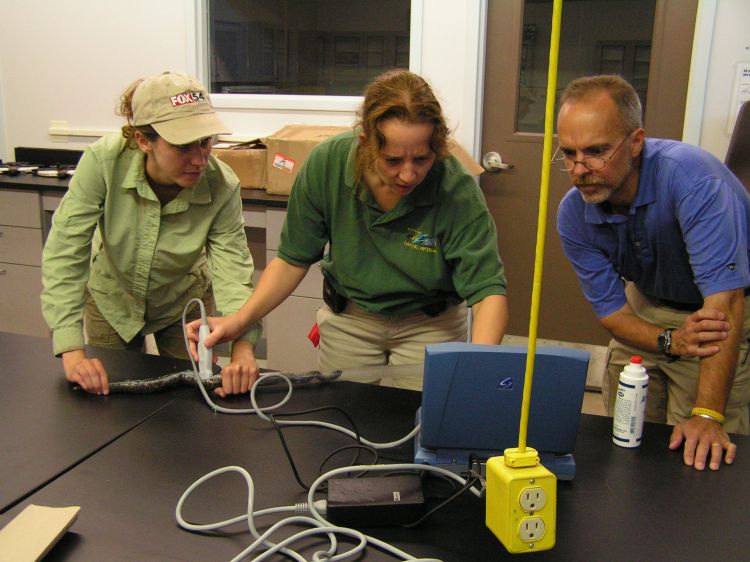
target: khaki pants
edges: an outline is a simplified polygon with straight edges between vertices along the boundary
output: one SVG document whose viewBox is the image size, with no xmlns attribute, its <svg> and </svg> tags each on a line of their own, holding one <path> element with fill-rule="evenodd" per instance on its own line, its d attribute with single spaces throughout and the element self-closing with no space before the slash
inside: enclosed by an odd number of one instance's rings
<svg viewBox="0 0 750 562">
<path fill-rule="evenodd" d="M 610 343 L 607 375 L 604 379 L 603 397 L 610 416 L 613 412 L 619 374 L 633 355 L 641 356 L 649 377 L 646 411 L 646 420 L 661 423 L 677 424 L 691 417 L 699 379 L 699 360 L 695 358 L 681 358 L 671 363 L 660 353 L 650 353 L 621 343 L 613 339 Z M 724 426 L 728 433 L 750 434 L 750 417 L 748 407 L 750 400 L 750 362 L 747 357 L 750 352 L 750 297 L 745 297 L 745 316 L 739 351 L 738 364 L 725 413 L 726 421 Z M 664 327 L 679 327 L 691 313 L 657 305 L 639 292 L 631 282 L 626 285 L 626 293 L 629 304 L 636 314 L 646 321 Z"/>
<path fill-rule="evenodd" d="M 89 345 L 113 349 L 121 349 L 140 352 L 145 352 L 145 334 L 139 334 L 128 342 L 122 339 L 100 312 L 94 300 L 87 290 L 84 308 L 85 329 Z M 181 316 L 178 320 L 165 328 L 153 333 L 154 338 L 159 354 L 163 356 L 190 359 L 186 349 Z M 202 299 L 208 315 L 215 309 L 214 299 L 211 286 Z M 200 312 L 197 304 L 193 304 L 186 315 L 186 323 L 200 317 Z"/>
<path fill-rule="evenodd" d="M 323 372 L 344 370 L 344 379 L 362 382 L 390 384 L 400 388 L 421 389 L 425 344 L 466 341 L 467 333 L 467 309 L 464 304 L 450 305 L 439 315 L 432 317 L 420 312 L 397 317 L 389 317 L 368 312 L 350 301 L 343 312 L 336 314 L 326 304 L 318 310 L 317 321 L 320 334 L 320 343 L 318 355 L 318 368 Z"/>
</svg>

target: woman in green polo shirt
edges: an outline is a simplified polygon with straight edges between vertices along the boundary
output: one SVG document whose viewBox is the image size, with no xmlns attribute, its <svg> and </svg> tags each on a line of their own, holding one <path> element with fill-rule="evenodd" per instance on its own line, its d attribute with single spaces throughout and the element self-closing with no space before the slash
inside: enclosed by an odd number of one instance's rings
<svg viewBox="0 0 750 562">
<path fill-rule="evenodd" d="M 214 136 L 227 131 L 216 115 L 204 86 L 186 74 L 166 73 L 133 83 L 123 95 L 119 112 L 128 120 L 121 133 L 109 135 L 90 145 L 83 154 L 69 188 L 54 215 L 43 256 L 42 312 L 52 331 L 54 353 L 62 357 L 66 378 L 91 393 L 108 394 L 107 372 L 99 360 L 87 357 L 84 349 L 83 318 L 89 343 L 101 347 L 142 350 L 145 336 L 152 333 L 161 355 L 187 357 L 181 319 L 186 303 L 197 296 L 225 313 L 236 312 L 252 293 L 253 262 L 245 239 L 239 181 L 229 167 L 210 155 Z M 225 380 L 243 379 L 249 385 L 258 375 L 253 349 L 261 329 L 252 321 L 235 334 L 231 363 L 221 372 Z"/>
<path fill-rule="evenodd" d="M 294 291 L 312 264 L 322 260 L 325 306 L 316 315 L 320 335 L 319 368 L 323 371 L 385 365 L 418 365 L 423 362 L 425 344 L 467 340 L 467 303 L 472 309 L 471 341 L 478 343 L 500 344 L 507 324 L 506 286 L 503 266 L 498 253 L 495 227 L 477 182 L 448 151 L 448 129 L 439 103 L 426 81 L 412 72 L 397 70 L 382 74 L 367 87 L 356 129 L 321 142 L 309 155 L 292 189 L 277 258 L 269 263 L 253 295 L 236 315 L 209 319 L 214 331 L 205 343 L 209 345 L 232 338 L 272 310 Z M 398 386 L 421 387 L 421 378 L 393 381 Z M 194 322 L 189 328 L 194 337 L 197 326 Z"/>
</svg>

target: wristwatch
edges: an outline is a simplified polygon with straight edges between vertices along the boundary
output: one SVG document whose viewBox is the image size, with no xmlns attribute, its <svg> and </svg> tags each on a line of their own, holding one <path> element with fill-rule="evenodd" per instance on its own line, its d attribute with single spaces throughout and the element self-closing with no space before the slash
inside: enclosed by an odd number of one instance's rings
<svg viewBox="0 0 750 562">
<path fill-rule="evenodd" d="M 667 328 L 659 334 L 658 339 L 658 347 L 662 354 L 666 356 L 670 361 L 674 361 L 679 359 L 679 355 L 675 355 L 671 353 L 671 335 L 674 330 L 673 328 Z"/>
</svg>

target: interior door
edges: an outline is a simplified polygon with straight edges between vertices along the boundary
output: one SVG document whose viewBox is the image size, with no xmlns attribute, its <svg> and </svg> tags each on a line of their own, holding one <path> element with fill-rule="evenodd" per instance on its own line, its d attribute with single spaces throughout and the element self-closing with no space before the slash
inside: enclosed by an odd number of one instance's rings
<svg viewBox="0 0 750 562">
<path fill-rule="evenodd" d="M 544 114 L 552 7 L 552 0 L 488 0 L 485 91 L 484 96 L 482 154 L 496 153 L 513 168 L 482 174 L 480 182 L 498 229 L 498 243 L 506 269 L 511 314 L 508 334 L 527 336 L 534 266 L 542 157 Z M 645 128 L 648 136 L 681 139 L 697 0 L 564 0 L 557 88 L 558 95 L 571 79 L 587 74 L 616 73 L 625 76 L 640 94 L 645 110 Z M 552 168 L 550 189 L 538 337 L 562 341 L 605 345 L 609 338 L 582 294 L 574 273 L 563 253 L 556 229 L 556 213 L 559 202 L 570 186 L 566 174 Z"/>
</svg>

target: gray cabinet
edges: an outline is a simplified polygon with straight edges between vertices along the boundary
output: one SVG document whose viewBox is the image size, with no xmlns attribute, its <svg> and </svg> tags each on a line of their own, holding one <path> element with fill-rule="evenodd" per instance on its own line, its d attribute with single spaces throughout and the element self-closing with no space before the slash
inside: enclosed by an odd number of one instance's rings
<svg viewBox="0 0 750 562">
<path fill-rule="evenodd" d="M 267 344 L 267 367 L 272 370 L 302 372 L 315 369 L 317 365 L 317 351 L 308 338 L 308 333 L 315 323 L 317 309 L 323 305 L 322 294 L 323 276 L 318 263 L 311 267 L 306 276 L 291 296 L 265 318 L 264 322 Z M 285 211 L 268 210 L 266 216 L 266 259 L 268 264 L 276 255 L 280 235 L 286 215 Z"/>
<path fill-rule="evenodd" d="M 0 331 L 34 336 L 49 337 L 50 333 L 41 313 L 40 294 L 42 289 L 41 274 L 41 263 L 43 243 L 41 200 L 39 192 L 31 191 L 1 190 L 0 195 Z"/>
</svg>

